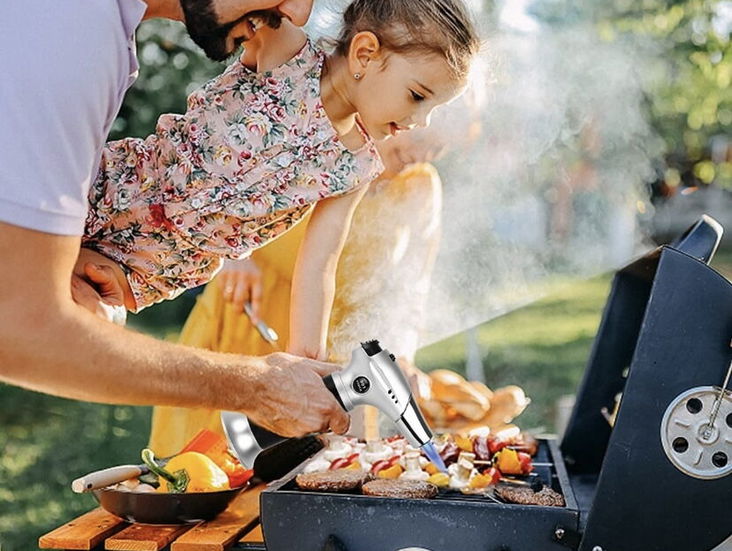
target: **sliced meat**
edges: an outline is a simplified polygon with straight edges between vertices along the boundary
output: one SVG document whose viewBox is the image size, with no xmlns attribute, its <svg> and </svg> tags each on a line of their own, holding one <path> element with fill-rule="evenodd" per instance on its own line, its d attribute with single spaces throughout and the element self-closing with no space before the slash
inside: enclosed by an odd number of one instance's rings
<svg viewBox="0 0 732 551">
<path fill-rule="evenodd" d="M 499 497 L 508 502 L 527 505 L 535 505 L 565 507 L 565 502 L 563 496 L 550 488 L 545 487 L 536 493 L 530 486 L 519 486 L 517 487 L 500 485 L 496 487 L 495 492 Z"/>
<path fill-rule="evenodd" d="M 314 491 L 335 492 L 342 492 L 355 490 L 359 490 L 366 481 L 370 479 L 370 475 L 366 471 L 360 470 L 351 470 L 341 469 L 339 470 L 301 474 L 297 475 L 296 482 L 301 489 Z"/>
<path fill-rule="evenodd" d="M 376 479 L 364 484 L 362 490 L 364 495 L 401 498 L 432 498 L 436 496 L 438 492 L 438 487 L 428 482 L 396 479 Z"/>
</svg>

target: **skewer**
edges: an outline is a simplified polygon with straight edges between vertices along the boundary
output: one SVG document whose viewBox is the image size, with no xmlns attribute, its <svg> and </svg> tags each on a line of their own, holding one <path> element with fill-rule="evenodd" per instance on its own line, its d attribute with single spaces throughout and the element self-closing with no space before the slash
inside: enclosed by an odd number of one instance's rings
<svg viewBox="0 0 732 551">
<path fill-rule="evenodd" d="M 554 466 L 554 464 L 550 462 L 532 462 L 533 467 L 545 467 L 550 468 Z M 475 460 L 472 462 L 476 465 L 490 465 L 494 464 L 492 460 Z"/>
</svg>

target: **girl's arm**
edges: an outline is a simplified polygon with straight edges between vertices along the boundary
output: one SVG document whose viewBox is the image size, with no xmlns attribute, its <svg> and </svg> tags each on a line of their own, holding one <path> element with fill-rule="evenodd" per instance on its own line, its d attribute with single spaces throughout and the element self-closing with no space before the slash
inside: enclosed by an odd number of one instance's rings
<svg viewBox="0 0 732 551">
<path fill-rule="evenodd" d="M 306 233 L 298 252 L 291 288 L 290 327 L 289 352 L 311 358 L 325 358 L 327 332 L 335 290 L 335 278 L 338 261 L 349 231 L 353 214 L 368 186 L 344 196 L 322 200 L 316 206 L 310 219 Z"/>
</svg>

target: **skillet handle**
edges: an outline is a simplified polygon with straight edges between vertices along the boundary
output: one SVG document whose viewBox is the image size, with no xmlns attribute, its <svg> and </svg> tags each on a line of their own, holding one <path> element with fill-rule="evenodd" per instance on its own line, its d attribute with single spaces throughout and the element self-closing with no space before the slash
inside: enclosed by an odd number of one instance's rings
<svg viewBox="0 0 732 551">
<path fill-rule="evenodd" d="M 100 489 L 141 475 L 144 471 L 137 465 L 121 465 L 90 473 L 74 480 L 71 485 L 73 491 L 77 493 L 89 492 L 96 489 Z"/>
</svg>

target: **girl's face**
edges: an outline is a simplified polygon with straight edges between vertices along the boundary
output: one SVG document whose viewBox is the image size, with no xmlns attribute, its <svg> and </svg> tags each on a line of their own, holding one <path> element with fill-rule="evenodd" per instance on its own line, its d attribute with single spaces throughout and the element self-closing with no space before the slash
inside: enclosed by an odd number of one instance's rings
<svg viewBox="0 0 732 551">
<path fill-rule="evenodd" d="M 455 77 L 444 59 L 435 54 L 403 54 L 389 53 L 385 59 L 375 59 L 367 65 L 361 77 L 354 85 L 353 103 L 366 130 L 373 139 L 378 140 L 387 138 L 416 127 L 425 127 L 429 125 L 431 115 L 435 108 L 450 101 L 460 95 L 465 89 L 466 81 Z"/>
</svg>

